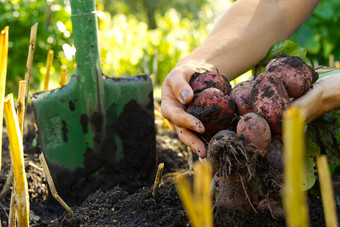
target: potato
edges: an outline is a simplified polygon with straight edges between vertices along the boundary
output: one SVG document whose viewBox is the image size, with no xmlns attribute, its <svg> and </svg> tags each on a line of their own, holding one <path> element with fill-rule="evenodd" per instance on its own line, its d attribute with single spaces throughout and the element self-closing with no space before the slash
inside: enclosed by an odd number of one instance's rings
<svg viewBox="0 0 340 227">
<path fill-rule="evenodd" d="M 239 116 L 241 116 L 247 113 L 252 112 L 252 104 L 251 93 L 254 82 L 254 80 L 249 80 L 251 81 L 244 81 L 237 84 L 231 91 L 229 95 L 229 96 L 235 103 L 236 107 L 236 111 Z"/>
<path fill-rule="evenodd" d="M 283 145 L 280 136 L 275 136 L 277 137 L 273 137 L 270 147 L 265 159 L 270 166 L 275 169 L 281 171 L 283 171 L 283 164 L 284 166 L 283 159 Z"/>
<path fill-rule="evenodd" d="M 247 210 L 249 207 L 249 203 L 246 196 L 239 179 L 233 176 L 229 176 L 218 180 L 216 180 L 216 189 L 215 198 L 216 206 L 221 207 L 228 209 L 230 209 Z"/>
<path fill-rule="evenodd" d="M 226 77 L 221 74 L 208 71 L 206 71 L 202 73 L 195 72 L 192 76 L 189 82 L 189 83 L 193 90 L 195 94 L 199 93 L 204 90 L 211 87 L 219 89 L 227 95 L 229 94 L 231 90 L 231 86 L 229 82 L 226 78 Z"/>
<path fill-rule="evenodd" d="M 227 144 L 238 139 L 237 135 L 234 131 L 228 130 L 221 130 L 213 136 L 208 145 L 207 154 L 207 160 L 209 160 L 212 165 L 213 172 L 217 172 L 220 168 L 220 166 L 223 162 L 225 160 L 221 160 L 224 156 L 225 151 Z"/>
<path fill-rule="evenodd" d="M 211 137 L 219 131 L 228 128 L 235 116 L 235 104 L 230 98 L 217 88 L 208 88 L 194 96 L 193 101 L 188 105 L 187 112 L 201 120 L 205 128 L 205 132 L 201 135 L 207 140 L 210 140 Z"/>
<path fill-rule="evenodd" d="M 285 54 L 281 53 L 273 58 L 266 66 L 266 71 L 274 73 L 283 83 L 288 93 L 289 97 L 294 98 L 299 97 L 305 93 L 310 89 L 312 85 L 318 78 L 318 73 L 311 67 L 304 62 L 300 57 L 294 56 L 289 56 Z"/>
<path fill-rule="evenodd" d="M 266 120 L 260 115 L 256 113 L 251 112 L 242 116 L 239 121 L 237 125 L 237 135 L 242 136 L 243 136 L 248 144 L 257 149 L 264 151 L 268 151 L 271 141 L 271 133 L 270 128 Z"/>
<path fill-rule="evenodd" d="M 264 73 L 259 74 L 254 83 L 252 91 L 253 112 L 260 114 L 268 123 L 270 127 L 272 134 L 280 134 L 282 130 L 281 123 L 283 112 L 287 109 L 290 104 L 290 99 L 284 86 L 280 79 L 276 77 L 273 73 L 264 72 Z"/>
</svg>

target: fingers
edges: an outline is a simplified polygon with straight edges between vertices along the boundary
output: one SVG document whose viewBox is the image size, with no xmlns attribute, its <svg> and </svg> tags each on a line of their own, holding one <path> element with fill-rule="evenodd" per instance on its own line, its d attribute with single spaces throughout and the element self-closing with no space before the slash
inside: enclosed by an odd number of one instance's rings
<svg viewBox="0 0 340 227">
<path fill-rule="evenodd" d="M 184 69 L 180 67 L 176 68 L 170 72 L 164 81 L 162 87 L 162 94 L 161 111 L 163 116 L 171 121 L 177 133 L 180 140 L 185 144 L 190 147 L 203 159 L 206 155 L 206 149 L 204 143 L 192 131 L 199 133 L 203 133 L 205 129 L 201 121 L 195 117 L 191 115 L 186 112 L 185 104 L 188 104 L 192 99 L 194 94 L 188 82 L 191 76 L 195 72 L 189 68 Z"/>
<path fill-rule="evenodd" d="M 162 114 L 165 118 L 169 119 L 172 123 L 179 127 L 183 127 L 194 131 L 198 133 L 202 133 L 206 130 L 205 129 L 201 121 L 195 117 L 187 113 L 184 106 L 176 101 L 177 100 L 169 99 L 164 99 L 161 104 L 161 108 Z"/>
<path fill-rule="evenodd" d="M 173 93 L 175 97 L 180 103 L 185 104 L 189 103 L 192 99 L 194 94 L 191 87 L 188 83 L 193 73 L 191 70 L 187 71 L 184 71 L 180 69 L 173 69 L 168 75 L 164 82 L 165 87 L 171 88 L 172 92 Z"/>
<path fill-rule="evenodd" d="M 177 133 L 179 139 L 186 145 L 190 147 L 194 152 L 198 154 L 200 158 L 205 158 L 206 156 L 206 148 L 204 144 L 197 136 L 187 129 L 185 128 L 179 127 L 175 125 L 174 127 Z"/>
<path fill-rule="evenodd" d="M 186 113 L 184 104 L 185 104 L 191 101 L 193 97 L 193 92 L 190 86 L 186 80 L 189 80 L 188 75 L 191 73 L 184 73 L 180 70 L 173 70 L 167 77 L 164 82 L 162 88 L 162 94 L 161 111 L 163 116 L 168 119 L 174 124 L 178 126 L 190 129 L 200 133 L 204 132 L 204 127 L 201 121 L 195 117 L 187 113 Z M 186 94 L 188 91 L 190 94 Z"/>
</svg>

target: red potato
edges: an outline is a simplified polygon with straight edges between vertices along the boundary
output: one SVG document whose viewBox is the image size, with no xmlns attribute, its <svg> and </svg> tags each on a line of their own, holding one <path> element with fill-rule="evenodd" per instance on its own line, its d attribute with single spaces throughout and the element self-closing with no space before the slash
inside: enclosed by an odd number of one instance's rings
<svg viewBox="0 0 340 227">
<path fill-rule="evenodd" d="M 224 155 L 227 144 L 237 140 L 237 135 L 234 131 L 228 130 L 221 130 L 213 136 L 208 145 L 207 156 L 207 160 L 209 160 L 212 165 L 213 172 L 218 172 L 224 160 L 220 160 L 224 158 Z"/>
<path fill-rule="evenodd" d="M 260 115 L 256 113 L 251 112 L 246 114 L 241 117 L 237 125 L 237 135 L 242 136 L 243 136 L 248 144 L 257 149 L 264 151 L 268 151 L 271 141 L 271 133 L 270 128 L 266 120 Z"/>
<path fill-rule="evenodd" d="M 271 141 L 270 147 L 265 159 L 270 166 L 275 169 L 281 171 L 283 171 L 283 164 L 284 166 L 283 159 L 283 145 L 279 135 L 277 136 L 272 138 L 272 143 Z"/>
<path fill-rule="evenodd" d="M 216 206 L 221 207 L 228 209 L 248 210 L 249 206 L 249 203 L 246 196 L 244 191 L 242 190 L 242 186 L 240 181 L 235 177 L 231 176 L 229 176 L 221 179 L 215 180 L 217 181 L 216 185 L 216 189 L 215 198 Z"/>
<path fill-rule="evenodd" d="M 236 107 L 236 111 L 239 116 L 241 116 L 247 113 L 252 112 L 252 103 L 251 92 L 253 87 L 254 81 L 255 80 L 250 80 L 248 81 L 244 81 L 240 83 L 237 84 L 231 91 L 229 95 L 231 99 L 235 102 Z"/>
<path fill-rule="evenodd" d="M 235 114 L 235 105 L 231 99 L 221 91 L 216 88 L 208 88 L 195 95 L 193 101 L 188 105 L 187 112 L 201 120 L 205 128 L 205 132 L 201 134 L 206 140 L 210 140 L 211 137 L 219 131 L 227 128 L 231 123 L 234 118 Z"/>
<path fill-rule="evenodd" d="M 290 104 L 290 99 L 285 88 L 283 84 L 273 73 L 263 72 L 256 78 L 252 92 L 253 112 L 260 114 L 268 123 L 270 127 L 272 134 L 280 134 L 282 130 L 281 122 L 283 113 L 288 107 Z"/>
<path fill-rule="evenodd" d="M 231 90 L 231 86 L 229 82 L 226 78 L 226 77 L 221 74 L 208 71 L 206 71 L 202 73 L 195 72 L 192 76 L 189 82 L 189 83 L 193 90 L 195 94 L 199 93 L 204 90 L 211 87 L 216 88 L 222 91 L 227 95 L 229 94 Z"/>
<path fill-rule="evenodd" d="M 289 97 L 294 98 L 299 97 L 305 93 L 310 89 L 312 85 L 318 78 L 318 73 L 311 67 L 303 61 L 300 57 L 294 56 L 289 56 L 285 54 L 281 53 L 273 58 L 266 66 L 266 71 L 274 73 L 283 83 L 288 93 Z"/>
</svg>

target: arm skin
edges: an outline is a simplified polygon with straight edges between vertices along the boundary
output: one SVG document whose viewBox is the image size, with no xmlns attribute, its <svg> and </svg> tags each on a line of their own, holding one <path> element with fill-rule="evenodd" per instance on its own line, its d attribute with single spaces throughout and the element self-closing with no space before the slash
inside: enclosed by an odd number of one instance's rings
<svg viewBox="0 0 340 227">
<path fill-rule="evenodd" d="M 230 81 L 251 68 L 264 58 L 267 52 L 272 45 L 283 39 L 287 39 L 298 27 L 302 25 L 318 4 L 320 0 L 239 0 L 227 9 L 203 43 L 187 56 L 177 63 L 176 67 L 168 74 L 162 86 L 162 114 L 172 122 L 180 140 L 191 148 L 203 158 L 206 156 L 206 149 L 204 144 L 192 131 L 200 133 L 204 132 L 204 126 L 197 118 L 185 112 L 184 104 L 189 103 L 193 97 L 193 92 L 188 82 L 193 73 L 207 70 L 214 71 L 217 69 Z"/>
</svg>

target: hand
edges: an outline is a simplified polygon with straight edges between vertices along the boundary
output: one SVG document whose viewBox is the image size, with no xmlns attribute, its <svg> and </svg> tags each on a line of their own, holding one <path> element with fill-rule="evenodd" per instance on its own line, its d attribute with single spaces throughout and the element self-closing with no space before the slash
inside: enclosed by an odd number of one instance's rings
<svg viewBox="0 0 340 227">
<path fill-rule="evenodd" d="M 185 104 L 187 104 L 192 100 L 193 96 L 193 92 L 188 82 L 190 79 L 192 74 L 197 71 L 203 71 L 203 70 L 190 64 L 179 63 L 167 76 L 164 81 L 162 87 L 161 110 L 164 117 L 171 121 L 178 135 L 178 137 L 182 142 L 188 146 L 202 158 L 206 158 L 206 149 L 204 144 L 194 132 L 203 133 L 205 129 L 201 121 L 195 117 L 187 113 L 186 110 Z"/>
</svg>

